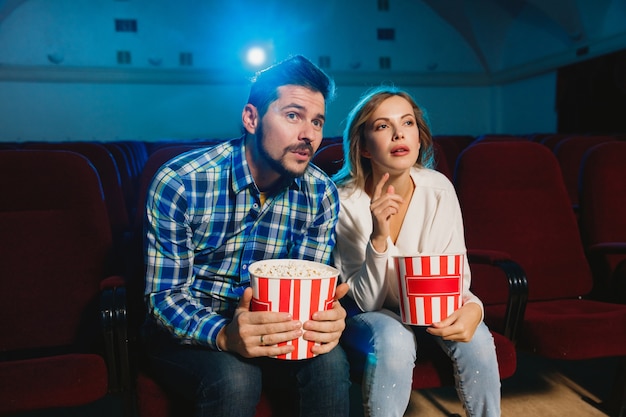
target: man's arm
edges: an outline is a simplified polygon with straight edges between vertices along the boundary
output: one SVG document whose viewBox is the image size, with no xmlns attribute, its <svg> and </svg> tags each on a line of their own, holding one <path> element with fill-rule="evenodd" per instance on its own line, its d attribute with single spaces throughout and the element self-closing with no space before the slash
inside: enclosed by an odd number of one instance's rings
<svg viewBox="0 0 626 417">
<path fill-rule="evenodd" d="M 146 261 L 146 300 L 149 311 L 159 324 L 170 331 L 177 337 L 193 344 L 201 344 L 217 349 L 215 342 L 219 330 L 227 324 L 228 320 L 217 314 L 196 298 L 190 290 L 192 281 L 194 252 L 188 239 L 190 228 L 186 213 L 187 205 L 184 187 L 179 178 L 167 167 L 158 172 L 149 190 L 146 205 L 145 253 Z"/>
</svg>

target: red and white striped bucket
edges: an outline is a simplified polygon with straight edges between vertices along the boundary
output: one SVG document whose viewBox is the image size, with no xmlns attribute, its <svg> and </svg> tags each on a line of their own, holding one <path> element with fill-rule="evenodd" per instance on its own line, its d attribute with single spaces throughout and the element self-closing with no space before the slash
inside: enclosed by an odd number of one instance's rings
<svg viewBox="0 0 626 417">
<path fill-rule="evenodd" d="M 249 266 L 251 285 L 253 289 L 253 297 L 251 305 L 251 311 L 264 311 L 287 312 L 291 314 L 294 320 L 299 320 L 303 323 L 311 318 L 312 314 L 316 312 L 331 309 L 333 304 L 339 271 L 333 267 L 312 261 L 275 259 L 255 262 Z M 279 345 L 293 345 L 295 349 L 291 353 L 277 356 L 278 359 L 297 360 L 311 358 L 315 356 L 311 351 L 314 342 L 306 341 L 301 337 Z M 318 272 L 317 276 L 292 276 L 292 273 L 276 276 L 273 274 L 259 275 L 254 271 L 259 271 L 261 267 L 265 269 L 275 266 L 277 271 L 283 269 L 285 265 L 292 266 L 296 269 Z"/>
<path fill-rule="evenodd" d="M 435 322 L 441 321 L 461 307 L 462 299 L 461 295 L 462 291 L 464 259 L 464 254 L 442 255 L 402 256 L 394 257 L 394 261 L 398 279 L 401 316 L 404 323 L 411 325 L 430 325 Z"/>
</svg>

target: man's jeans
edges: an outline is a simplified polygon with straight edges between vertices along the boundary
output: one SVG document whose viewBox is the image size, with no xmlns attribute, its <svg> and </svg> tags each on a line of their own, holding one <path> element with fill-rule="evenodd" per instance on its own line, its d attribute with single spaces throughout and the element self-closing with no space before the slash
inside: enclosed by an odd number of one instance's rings
<svg viewBox="0 0 626 417">
<path fill-rule="evenodd" d="M 270 400 L 275 416 L 326 417 L 349 415 L 349 366 L 344 352 L 339 345 L 329 353 L 305 360 L 282 360 L 270 358 L 247 359 L 232 353 L 215 351 L 196 346 L 181 346 L 171 340 L 168 335 L 152 335 L 144 340 L 150 372 L 159 383 L 178 396 L 194 404 L 195 416 L 212 416 L 253 417 L 262 389 Z"/>
</svg>

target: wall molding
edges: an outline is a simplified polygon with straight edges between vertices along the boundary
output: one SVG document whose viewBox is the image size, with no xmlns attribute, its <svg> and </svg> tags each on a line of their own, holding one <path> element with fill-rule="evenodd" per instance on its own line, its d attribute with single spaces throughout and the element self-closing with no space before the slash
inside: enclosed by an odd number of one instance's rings
<svg viewBox="0 0 626 417">
<path fill-rule="evenodd" d="M 495 86 L 519 81 L 553 71 L 561 67 L 626 48 L 626 32 L 602 40 L 586 42 L 559 53 L 516 66 L 512 68 L 492 73 L 457 73 L 380 71 L 376 72 L 344 71 L 328 71 L 338 85 L 357 86 L 369 86 L 387 82 L 401 86 L 460 87 Z M 0 82 L 83 83 L 158 84 L 247 85 L 252 74 L 245 74 L 241 72 L 194 68 L 187 69 L 110 67 L 74 67 L 59 65 L 50 65 L 28 66 L 0 64 Z"/>
</svg>

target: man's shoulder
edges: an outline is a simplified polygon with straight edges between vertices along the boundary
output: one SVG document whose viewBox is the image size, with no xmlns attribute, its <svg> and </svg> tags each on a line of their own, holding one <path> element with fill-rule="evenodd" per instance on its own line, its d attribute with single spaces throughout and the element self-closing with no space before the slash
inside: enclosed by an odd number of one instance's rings
<svg viewBox="0 0 626 417">
<path fill-rule="evenodd" d="M 227 140 L 208 147 L 202 147 L 184 152 L 166 163 L 163 167 L 171 170 L 182 176 L 193 174 L 195 172 L 201 172 L 216 169 L 220 169 L 232 159 L 236 145 L 235 140 Z"/>
<path fill-rule="evenodd" d="M 309 165 L 303 176 L 301 177 L 302 181 L 310 184 L 316 187 L 330 188 L 335 194 L 337 189 L 335 184 L 325 172 L 321 169 L 313 164 L 309 164 Z"/>
</svg>

